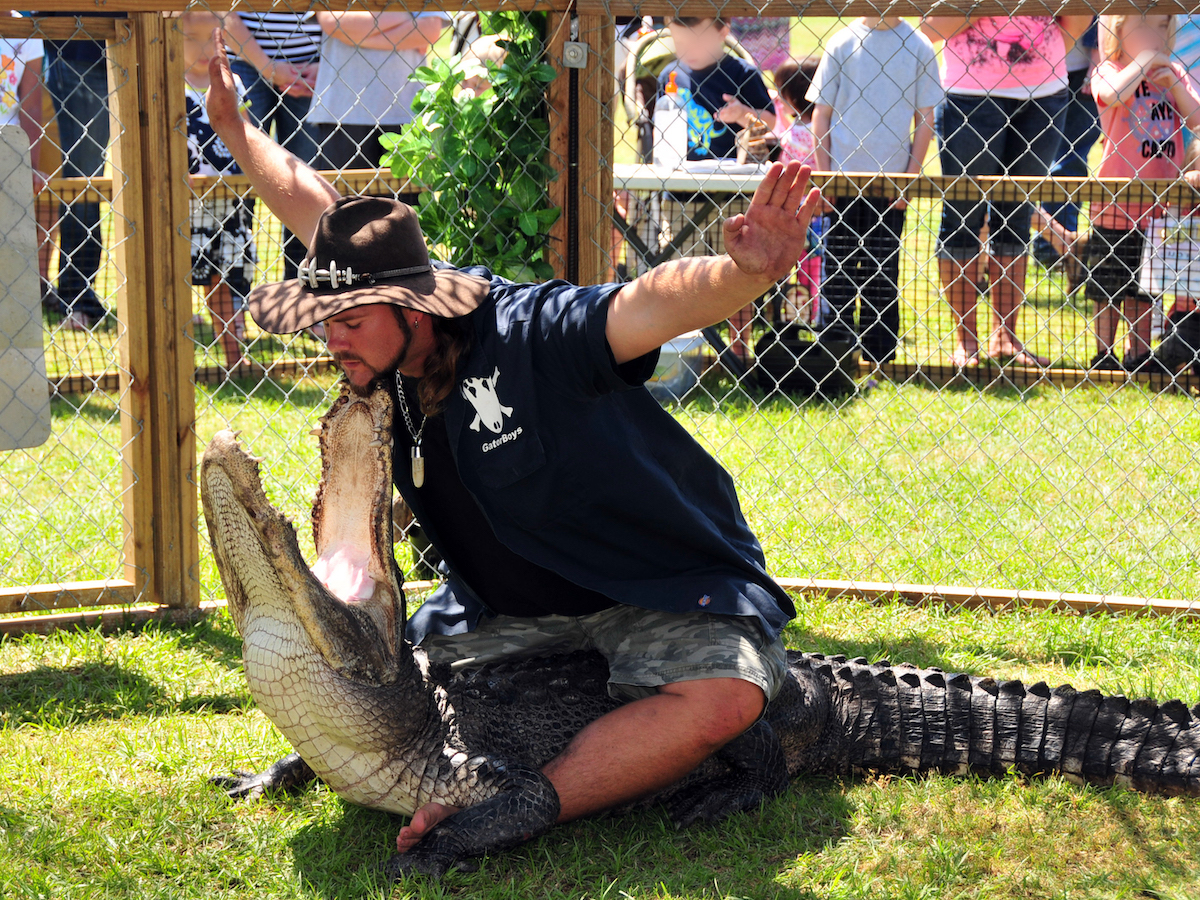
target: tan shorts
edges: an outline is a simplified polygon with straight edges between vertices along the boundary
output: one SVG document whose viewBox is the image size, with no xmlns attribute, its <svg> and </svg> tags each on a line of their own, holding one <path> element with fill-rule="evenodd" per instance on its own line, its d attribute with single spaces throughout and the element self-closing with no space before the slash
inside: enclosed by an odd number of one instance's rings
<svg viewBox="0 0 1200 900">
<path fill-rule="evenodd" d="M 787 674 L 786 652 L 781 639 L 768 640 L 756 618 L 695 612 L 671 613 L 623 605 L 582 617 L 554 616 L 523 618 L 501 616 L 482 620 L 475 631 L 457 635 L 428 635 L 420 645 L 431 662 L 448 663 L 454 670 L 466 669 L 513 657 L 596 650 L 608 660 L 610 671 L 609 694 L 619 700 L 633 700 L 654 694 L 661 685 L 701 679 L 729 677 L 749 681 L 762 689 L 768 701 L 776 695 Z"/>
</svg>

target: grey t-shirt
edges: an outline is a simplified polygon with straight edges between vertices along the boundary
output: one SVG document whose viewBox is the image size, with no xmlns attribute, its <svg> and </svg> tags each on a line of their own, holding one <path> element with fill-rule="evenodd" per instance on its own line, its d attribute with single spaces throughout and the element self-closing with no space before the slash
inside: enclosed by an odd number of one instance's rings
<svg viewBox="0 0 1200 900">
<path fill-rule="evenodd" d="M 829 143 L 832 168 L 846 172 L 903 172 L 907 169 L 914 113 L 918 108 L 934 107 L 943 97 L 935 51 L 929 41 L 904 20 L 892 29 L 871 28 L 857 21 L 836 34 L 826 46 L 806 99 L 832 108 Z"/>
<path fill-rule="evenodd" d="M 325 34 L 322 39 L 319 70 L 313 98 L 306 120 L 313 124 L 376 125 L 404 125 L 411 121 L 412 102 L 422 86 L 409 78 L 416 69 L 425 64 L 426 54 L 417 50 L 380 50 L 362 49 Z M 418 17 L 429 17 L 447 20 L 441 13 L 418 13 Z"/>
</svg>

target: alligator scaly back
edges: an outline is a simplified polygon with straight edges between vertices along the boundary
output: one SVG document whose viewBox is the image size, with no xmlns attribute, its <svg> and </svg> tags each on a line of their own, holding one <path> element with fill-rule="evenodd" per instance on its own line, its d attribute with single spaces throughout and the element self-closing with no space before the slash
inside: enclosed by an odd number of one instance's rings
<svg viewBox="0 0 1200 900">
<path fill-rule="evenodd" d="M 1078 691 L 1066 684 L 1052 689 L 1042 682 L 1033 685 L 910 666 L 816 654 L 790 654 L 790 665 L 797 674 L 809 672 L 829 686 L 831 717 L 818 744 L 788 754 L 791 774 L 814 769 L 835 775 L 856 771 L 935 771 L 951 774 L 1002 775 L 1013 770 L 1030 775 L 1058 773 L 1073 781 L 1104 785 L 1117 784 L 1152 793 L 1200 795 L 1200 708 L 1189 709 L 1182 701 L 1130 700 L 1122 696 L 1105 696 L 1098 690 Z"/>
</svg>

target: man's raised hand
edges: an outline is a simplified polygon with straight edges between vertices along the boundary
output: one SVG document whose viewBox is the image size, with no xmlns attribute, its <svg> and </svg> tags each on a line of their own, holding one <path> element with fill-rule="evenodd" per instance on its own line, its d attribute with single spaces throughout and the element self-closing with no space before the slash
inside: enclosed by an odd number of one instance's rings
<svg viewBox="0 0 1200 900">
<path fill-rule="evenodd" d="M 820 200 L 820 191 L 809 188 L 810 168 L 793 161 L 786 165 L 776 162 L 770 168 L 758 187 L 746 212 L 729 217 L 724 224 L 724 235 L 727 252 L 739 269 L 745 274 L 764 281 L 777 281 L 787 276 L 807 248 L 807 228 Z"/>
<path fill-rule="evenodd" d="M 206 105 L 210 124 L 218 135 L 223 135 L 223 130 L 236 126 L 242 120 L 235 80 L 228 59 L 222 29 L 216 28 L 213 34 L 213 40 L 216 51 L 209 63 L 210 86 L 207 92 Z"/>
</svg>

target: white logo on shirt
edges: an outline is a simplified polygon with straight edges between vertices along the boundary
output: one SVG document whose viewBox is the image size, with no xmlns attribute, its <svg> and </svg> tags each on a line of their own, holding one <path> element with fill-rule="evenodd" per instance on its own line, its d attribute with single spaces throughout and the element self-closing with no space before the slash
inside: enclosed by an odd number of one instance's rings
<svg viewBox="0 0 1200 900">
<path fill-rule="evenodd" d="M 494 387 L 500 374 L 497 366 L 492 376 L 484 378 L 469 378 L 462 380 L 461 391 L 463 397 L 469 401 L 475 410 L 475 418 L 469 426 L 471 430 L 478 432 L 482 423 L 494 434 L 501 434 L 504 416 L 511 416 L 514 408 L 501 404 Z"/>
</svg>

